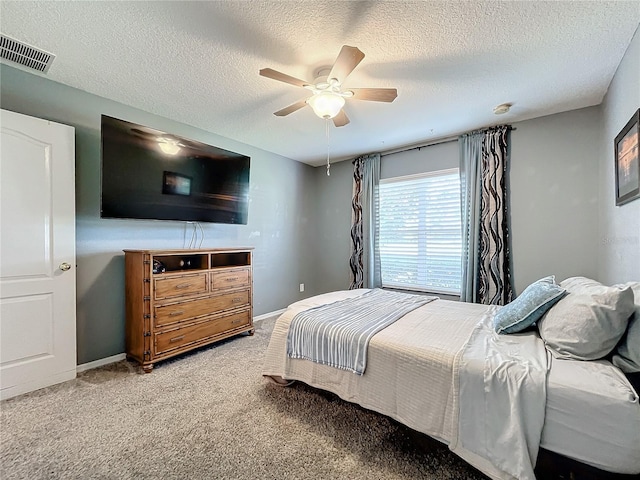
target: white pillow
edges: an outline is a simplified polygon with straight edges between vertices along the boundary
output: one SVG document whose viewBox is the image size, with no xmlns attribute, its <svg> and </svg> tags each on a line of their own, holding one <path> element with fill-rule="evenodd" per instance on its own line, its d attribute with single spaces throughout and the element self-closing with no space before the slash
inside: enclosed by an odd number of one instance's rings
<svg viewBox="0 0 640 480">
<path fill-rule="evenodd" d="M 640 282 L 630 282 L 622 286 L 630 287 L 633 290 L 635 299 L 635 313 L 629 322 L 626 333 L 619 345 L 612 359 L 612 363 L 626 373 L 631 373 L 640 372 Z"/>
<path fill-rule="evenodd" d="M 552 307 L 538 323 L 540 334 L 547 347 L 555 358 L 586 360 L 596 360 L 604 357 L 612 351 L 626 331 L 629 319 L 634 310 L 634 297 L 631 288 L 623 286 L 605 286 L 596 281 L 582 277 L 572 277 L 561 282 L 560 286 L 567 290 L 568 294 Z"/>
</svg>

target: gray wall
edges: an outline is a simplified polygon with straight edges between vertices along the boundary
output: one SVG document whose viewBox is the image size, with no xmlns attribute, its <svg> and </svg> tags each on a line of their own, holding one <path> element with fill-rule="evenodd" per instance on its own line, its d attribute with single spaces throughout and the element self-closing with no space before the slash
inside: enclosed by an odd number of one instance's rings
<svg viewBox="0 0 640 480">
<path fill-rule="evenodd" d="M 316 259 L 317 287 L 320 292 L 347 289 L 350 284 L 350 270 L 349 265 L 350 247 L 352 177 L 353 167 L 351 161 L 343 161 L 331 165 L 331 175 L 327 178 L 326 167 L 319 167 L 315 169 L 315 178 L 317 191 L 315 213 L 316 230 L 318 234 L 316 246 Z"/>
<path fill-rule="evenodd" d="M 511 133 L 511 195 L 515 292 L 520 292 L 530 283 L 546 275 L 555 274 L 559 280 L 574 275 L 596 276 L 597 270 L 597 168 L 599 147 L 600 115 L 598 106 L 513 124 L 517 129 Z M 317 248 L 323 262 L 318 287 L 322 292 L 346 288 L 349 283 L 349 251 L 350 205 L 352 168 L 350 162 L 332 166 L 332 180 L 323 186 L 318 168 L 318 228 L 323 239 Z M 381 159 L 381 178 L 407 175 L 458 166 L 459 157 L 457 141 L 385 156 Z"/>
<path fill-rule="evenodd" d="M 554 274 L 558 282 L 570 276 L 582 275 L 592 278 L 597 277 L 597 215 L 598 193 L 597 184 L 600 120 L 600 112 L 597 106 L 534 119 L 514 124 L 517 129 L 511 133 L 511 215 L 514 277 L 516 292 L 520 293 L 528 284 L 547 275 Z"/>
<path fill-rule="evenodd" d="M 249 221 L 247 226 L 212 224 L 202 224 L 206 235 L 202 247 L 254 247 L 254 314 L 258 315 L 280 309 L 301 298 L 316 293 L 314 262 L 315 223 L 313 219 L 316 176 L 313 168 L 286 158 L 198 129 L 141 111 L 1 64 L 0 106 L 5 109 L 70 125 L 76 128 L 76 181 L 77 313 L 77 340 L 79 364 L 124 352 L 124 263 L 122 249 L 169 248 L 182 248 L 188 245 L 192 233 L 183 222 L 101 219 L 99 215 L 100 189 L 100 115 L 104 114 L 152 127 L 250 156 L 251 164 Z M 306 293 L 299 293 L 299 283 L 305 283 Z"/>
<path fill-rule="evenodd" d="M 409 150 L 388 155 L 383 155 L 381 159 L 381 179 L 385 179 L 454 168 L 459 168 L 459 149 L 457 140 L 439 144 L 423 148 Z"/>
<path fill-rule="evenodd" d="M 610 284 L 640 279 L 640 198 L 619 207 L 615 207 L 615 180 L 613 144 L 615 138 L 640 106 L 640 27 L 636 33 L 611 83 L 602 105 L 603 127 L 600 134 L 601 144 L 599 166 L 599 254 L 598 273 L 600 281 Z"/>
</svg>

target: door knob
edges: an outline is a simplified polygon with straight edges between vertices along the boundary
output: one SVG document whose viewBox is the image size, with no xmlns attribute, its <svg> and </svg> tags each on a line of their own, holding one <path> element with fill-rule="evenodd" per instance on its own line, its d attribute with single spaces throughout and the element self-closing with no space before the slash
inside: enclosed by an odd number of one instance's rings
<svg viewBox="0 0 640 480">
<path fill-rule="evenodd" d="M 60 264 L 59 269 L 63 271 L 67 271 L 71 269 L 71 265 L 69 263 L 63 262 L 64 263 Z"/>
</svg>

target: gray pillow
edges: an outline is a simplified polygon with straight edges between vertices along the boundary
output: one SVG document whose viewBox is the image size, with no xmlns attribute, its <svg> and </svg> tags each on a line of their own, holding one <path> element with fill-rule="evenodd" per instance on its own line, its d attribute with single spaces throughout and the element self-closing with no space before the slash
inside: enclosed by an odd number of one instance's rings
<svg viewBox="0 0 640 480">
<path fill-rule="evenodd" d="M 561 282 L 560 286 L 566 289 L 568 294 L 550 309 L 538 324 L 539 332 L 547 347 L 555 358 L 585 360 L 596 360 L 604 357 L 611 352 L 624 334 L 630 317 L 634 310 L 634 301 L 633 292 L 630 287 L 615 286 L 611 287 L 605 286 L 596 281 L 582 277 L 572 277 Z"/>
<path fill-rule="evenodd" d="M 531 284 L 513 301 L 498 310 L 493 320 L 494 328 L 497 333 L 504 334 L 516 333 L 521 331 L 532 325 L 540 319 L 565 293 L 566 290 L 555 284 L 555 279 L 553 275 L 539 280 Z"/>
<path fill-rule="evenodd" d="M 613 364 L 626 373 L 631 373 L 640 372 L 640 282 L 630 282 L 622 286 L 630 287 L 633 290 L 635 299 L 635 312 L 629 323 L 626 333 L 619 345 L 612 359 Z"/>
</svg>

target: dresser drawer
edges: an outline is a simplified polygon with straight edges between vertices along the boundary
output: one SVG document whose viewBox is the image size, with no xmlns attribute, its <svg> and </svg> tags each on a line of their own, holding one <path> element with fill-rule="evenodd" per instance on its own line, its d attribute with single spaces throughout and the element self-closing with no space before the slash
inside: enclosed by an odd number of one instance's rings
<svg viewBox="0 0 640 480">
<path fill-rule="evenodd" d="M 212 289 L 221 289 L 246 286 L 250 284 L 249 269 L 234 269 L 236 270 L 226 271 L 212 272 L 211 275 Z"/>
<path fill-rule="evenodd" d="M 219 311 L 242 307 L 250 303 L 250 298 L 249 289 L 239 291 L 176 303 L 168 305 L 156 305 L 154 309 L 154 326 L 158 328 L 178 322 L 206 315 L 210 315 Z"/>
<path fill-rule="evenodd" d="M 154 278 L 154 299 L 163 299 L 191 295 L 206 293 L 208 289 L 206 273 L 180 276 L 176 277 Z"/>
<path fill-rule="evenodd" d="M 155 335 L 155 354 L 159 355 L 163 353 L 195 342 L 204 341 L 208 338 L 229 331 L 246 326 L 250 324 L 250 310 L 237 313 L 166 332 L 159 333 Z"/>
</svg>

